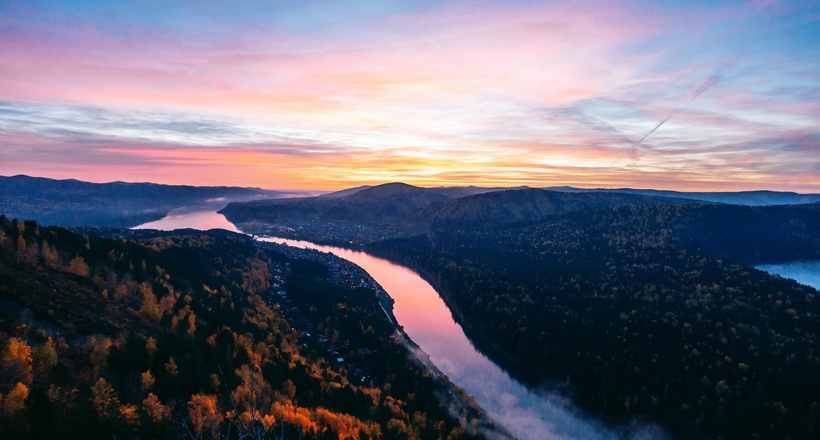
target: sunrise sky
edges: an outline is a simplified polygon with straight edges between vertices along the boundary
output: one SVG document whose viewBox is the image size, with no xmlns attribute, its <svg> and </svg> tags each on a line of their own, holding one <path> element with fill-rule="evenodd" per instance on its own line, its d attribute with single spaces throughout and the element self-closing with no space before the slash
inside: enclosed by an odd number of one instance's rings
<svg viewBox="0 0 820 440">
<path fill-rule="evenodd" d="M 90 1 L 24 2 L 0 1 L 0 175 L 24 174 L 101 182 L 119 180 L 178 184 L 255 186 L 267 188 L 333 189 L 394 181 L 423 185 L 631 187 L 689 190 L 734 190 L 765 189 L 820 192 L 820 2 L 812 1 L 677 2 L 391 1 Z"/>
</svg>

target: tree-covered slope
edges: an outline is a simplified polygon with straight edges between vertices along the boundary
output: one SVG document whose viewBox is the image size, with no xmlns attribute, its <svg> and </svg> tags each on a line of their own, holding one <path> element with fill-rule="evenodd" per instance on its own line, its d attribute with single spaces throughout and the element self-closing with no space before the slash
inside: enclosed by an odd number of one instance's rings
<svg viewBox="0 0 820 440">
<path fill-rule="evenodd" d="M 573 212 L 541 224 L 481 231 L 447 231 L 413 238 L 375 243 L 370 249 L 420 268 L 442 287 L 442 293 L 464 323 L 515 362 L 544 379 L 559 380 L 579 404 L 615 417 L 646 413 L 683 437 L 802 439 L 820 435 L 820 360 L 817 336 L 820 331 L 820 295 L 816 290 L 757 270 L 739 261 L 758 262 L 800 258 L 820 258 L 820 213 L 817 206 L 756 208 L 712 205 L 647 205 Z"/>
<path fill-rule="evenodd" d="M 146 183 L 133 183 L 117 182 L 100 184 L 71 180 L 58 180 L 20 176 L 0 177 L 0 214 L 10 218 L 32 219 L 46 225 L 105 227 L 129 227 L 164 217 L 170 210 L 184 206 L 204 204 L 215 199 L 224 199 L 224 203 L 233 200 L 244 200 L 291 196 L 291 194 L 254 188 L 177 186 Z"/>
<path fill-rule="evenodd" d="M 372 225 L 397 225 L 410 228 L 426 227 L 428 222 L 420 208 L 441 203 L 457 198 L 503 190 L 500 188 L 456 187 L 423 188 L 401 183 L 390 183 L 362 189 L 347 190 L 315 197 L 284 200 L 272 200 L 232 203 L 219 212 L 235 223 L 260 222 L 298 226 L 308 222 L 345 222 Z"/>
<path fill-rule="evenodd" d="M 373 291 L 338 284 L 325 263 L 291 258 L 275 251 L 258 248 L 246 237 L 202 234 L 184 235 L 157 234 L 154 238 L 127 240 L 80 235 L 62 228 L 42 227 L 33 222 L 11 222 L 0 215 L 0 431 L 3 438 L 256 438 L 315 439 L 436 439 L 469 437 L 449 411 L 451 403 L 436 396 L 453 396 L 445 385 L 432 379 L 410 355 L 385 316 Z M 297 312 L 279 298 L 278 291 L 283 290 L 306 312 Z M 460 415 L 468 426 L 478 411 L 467 406 Z M 328 342 L 319 342 L 309 332 L 317 332 Z"/>
<path fill-rule="evenodd" d="M 574 211 L 636 205 L 652 205 L 676 203 L 688 203 L 666 198 L 624 194 L 574 193 L 564 193 L 531 188 L 489 193 L 460 198 L 443 203 L 429 206 L 425 213 L 430 219 L 431 228 L 435 230 L 488 230 L 511 224 L 537 223 L 543 221 L 548 217 L 553 217 Z"/>
<path fill-rule="evenodd" d="M 698 202 L 625 194 L 567 193 L 528 188 L 506 189 L 469 187 L 421 188 L 399 183 L 393 183 L 368 188 L 337 197 L 322 196 L 309 198 L 232 203 L 221 211 L 230 221 L 259 233 L 274 229 L 276 234 L 292 236 L 287 232 L 299 229 L 298 237 L 319 241 L 352 242 L 363 243 L 385 237 L 403 237 L 435 230 L 487 230 L 510 224 L 536 223 L 571 211 L 645 204 L 692 203 Z"/>
</svg>

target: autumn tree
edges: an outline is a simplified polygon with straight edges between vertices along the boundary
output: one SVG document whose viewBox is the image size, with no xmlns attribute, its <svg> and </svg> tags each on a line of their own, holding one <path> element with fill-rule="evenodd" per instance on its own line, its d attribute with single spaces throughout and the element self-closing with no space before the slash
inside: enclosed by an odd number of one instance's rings
<svg viewBox="0 0 820 440">
<path fill-rule="evenodd" d="M 101 422 L 105 422 L 113 418 L 117 413 L 119 409 L 119 402 L 113 388 L 104 378 L 100 378 L 92 388 L 92 403 L 98 418 Z"/>
<path fill-rule="evenodd" d="M 32 370 L 31 366 L 32 360 L 32 352 L 31 348 L 24 340 L 17 338 L 12 338 L 8 342 L 0 355 L 0 359 L 2 362 L 2 369 L 0 369 L 0 373 L 4 383 L 8 389 L 13 388 L 14 384 L 19 382 L 27 385 L 31 383 L 32 379 Z"/>
<path fill-rule="evenodd" d="M 69 272 L 82 277 L 88 277 L 90 272 L 88 264 L 85 261 L 83 257 L 78 256 L 71 260 L 66 270 Z"/>
</svg>

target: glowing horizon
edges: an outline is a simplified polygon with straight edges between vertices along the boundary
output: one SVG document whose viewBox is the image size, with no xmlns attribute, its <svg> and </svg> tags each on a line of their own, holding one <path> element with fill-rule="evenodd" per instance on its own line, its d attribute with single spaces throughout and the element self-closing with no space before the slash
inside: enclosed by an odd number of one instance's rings
<svg viewBox="0 0 820 440">
<path fill-rule="evenodd" d="M 779 1 L 650 3 L 645 1 L 585 2 L 329 2 L 317 0 L 290 4 L 204 2 L 193 8 L 162 2 L 118 3 L 97 2 L 34 4 L 12 1 L 0 8 L 0 173 L 92 181 L 148 181 L 167 184 L 221 185 L 303 190 L 332 190 L 397 181 L 420 186 L 527 186 L 626 187 L 691 191 L 774 190 L 820 193 L 820 63 L 815 50 L 820 37 L 820 5 Z"/>
</svg>

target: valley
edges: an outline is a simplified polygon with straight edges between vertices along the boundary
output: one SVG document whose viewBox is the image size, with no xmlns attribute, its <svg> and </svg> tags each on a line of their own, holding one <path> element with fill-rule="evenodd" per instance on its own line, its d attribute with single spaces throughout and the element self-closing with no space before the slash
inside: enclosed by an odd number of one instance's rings
<svg viewBox="0 0 820 440">
<path fill-rule="evenodd" d="M 802 438 L 815 432 L 817 383 L 810 371 L 816 363 L 817 290 L 758 270 L 755 266 L 776 272 L 777 263 L 820 259 L 820 211 L 816 205 L 748 206 L 707 203 L 641 195 L 557 193 L 534 189 L 467 191 L 475 194 L 436 192 L 393 184 L 304 199 L 249 203 L 248 207 L 264 206 L 264 216 L 230 205 L 219 213 L 189 207 L 132 230 L 78 228 L 84 234 L 159 242 L 197 237 L 197 228 L 220 240 L 249 240 L 221 229 L 304 239 L 340 247 L 272 240 L 329 252 L 355 263 L 365 270 L 323 254 L 258 242 L 287 264 L 260 299 L 285 319 L 308 361 L 328 357 L 327 366 L 362 382 L 379 376 L 360 351 L 374 352 L 375 342 L 359 330 L 377 321 L 404 327 L 396 342 L 414 355 L 408 365 L 430 375 L 432 387 L 451 391 L 436 395 L 452 409 L 437 417 L 460 417 L 464 435 L 506 435 L 525 440 L 550 432 L 553 437 L 569 439 L 627 438 L 638 435 L 696 438 L 703 435 L 727 438 Z M 331 329 L 351 336 L 339 347 L 327 329 L 342 310 L 365 310 L 359 329 L 334 324 Z M 35 329 L 73 328 L 76 318 L 58 321 L 37 318 Z M 369 309 L 347 292 L 369 292 Z M 40 251 L 22 259 L 36 265 L 45 258 Z M 10 298 L 36 316 L 42 316 L 32 304 Z M 408 285 L 394 284 L 407 273 L 417 279 Z M 412 267 L 421 277 L 377 257 Z M 249 216 L 235 228 L 236 215 Z M 26 314 L 6 315 L 13 323 Z M 72 338 L 89 332 L 90 327 L 82 327 Z M 313 432 L 331 432 L 317 424 Z M 305 276 L 285 275 L 296 269 Z M 579 407 L 566 407 L 567 398 Z"/>
</svg>

